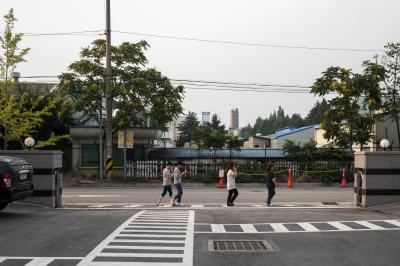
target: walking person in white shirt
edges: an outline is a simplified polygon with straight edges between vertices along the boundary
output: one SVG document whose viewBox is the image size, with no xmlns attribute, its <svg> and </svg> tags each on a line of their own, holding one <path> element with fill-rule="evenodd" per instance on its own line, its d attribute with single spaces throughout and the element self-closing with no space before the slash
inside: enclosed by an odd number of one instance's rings
<svg viewBox="0 0 400 266">
<path fill-rule="evenodd" d="M 228 191 L 227 206 L 235 206 L 234 203 L 235 200 L 239 193 L 236 187 L 235 180 L 237 176 L 237 172 L 236 167 L 234 161 L 233 163 L 232 161 L 227 169 L 227 187 Z"/>
<path fill-rule="evenodd" d="M 183 169 L 183 163 L 180 161 L 178 161 L 174 169 L 173 175 L 174 177 L 174 182 L 176 189 L 176 194 L 174 198 L 174 201 L 173 206 L 181 206 L 181 201 L 183 193 L 182 182 L 182 176 L 186 176 L 187 172 L 187 171 Z"/>
<path fill-rule="evenodd" d="M 171 174 L 172 163 L 170 162 L 168 162 L 163 170 L 163 190 L 161 195 L 158 201 L 157 200 L 156 206 L 160 206 L 161 201 L 168 191 L 171 203 L 171 205 L 173 205 L 173 201 L 172 194 L 173 196 L 171 184 L 171 179 L 173 176 L 172 172 Z"/>
</svg>

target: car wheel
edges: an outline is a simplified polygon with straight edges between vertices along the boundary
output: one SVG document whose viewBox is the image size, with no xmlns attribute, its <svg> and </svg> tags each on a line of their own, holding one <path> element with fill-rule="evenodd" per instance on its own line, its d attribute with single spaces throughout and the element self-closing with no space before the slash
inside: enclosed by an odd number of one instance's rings
<svg viewBox="0 0 400 266">
<path fill-rule="evenodd" d="M 5 209 L 8 204 L 7 202 L 2 202 L 4 203 L 0 203 L 0 211 L 4 209 L 4 207 Z"/>
</svg>

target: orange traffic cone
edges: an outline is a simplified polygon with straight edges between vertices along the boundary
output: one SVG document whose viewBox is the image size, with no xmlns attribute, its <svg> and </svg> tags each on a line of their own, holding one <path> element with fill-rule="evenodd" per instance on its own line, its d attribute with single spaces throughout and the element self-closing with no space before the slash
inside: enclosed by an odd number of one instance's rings
<svg viewBox="0 0 400 266">
<path fill-rule="evenodd" d="M 224 179 L 223 178 L 219 178 L 218 188 L 225 188 Z"/>
<path fill-rule="evenodd" d="M 343 188 L 348 186 L 346 179 L 346 170 L 344 167 L 342 170 L 342 178 L 341 187 Z"/>
<path fill-rule="evenodd" d="M 287 188 L 293 188 L 293 185 L 292 174 L 293 173 L 292 170 L 293 172 L 292 168 L 289 168 L 288 171 L 288 177 Z"/>
</svg>

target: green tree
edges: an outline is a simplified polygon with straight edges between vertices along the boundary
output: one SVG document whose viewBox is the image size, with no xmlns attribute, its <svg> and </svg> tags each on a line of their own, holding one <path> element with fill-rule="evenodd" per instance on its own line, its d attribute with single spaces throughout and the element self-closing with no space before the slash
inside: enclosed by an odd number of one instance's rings
<svg viewBox="0 0 400 266">
<path fill-rule="evenodd" d="M 243 145 L 243 141 L 237 136 L 233 136 L 231 135 L 226 138 L 226 144 L 227 148 L 231 150 L 235 150 L 239 151 Z"/>
<path fill-rule="evenodd" d="M 17 100 L 21 99 L 24 101 L 25 97 L 19 98 L 11 95 L 15 85 L 12 75 L 17 65 L 22 62 L 25 62 L 25 57 L 31 49 L 27 48 L 20 49 L 18 44 L 22 41 L 23 33 L 13 33 L 14 27 L 17 20 L 14 14 L 14 10 L 10 9 L 4 17 L 5 29 L 4 27 L 3 36 L 0 36 L 1 51 L 0 60 L 0 77 L 1 81 L 0 86 L 0 99 L 2 111 L 0 115 L 0 126 L 3 132 L 2 137 L 4 149 L 7 149 L 9 140 L 21 137 L 21 135 L 28 134 L 33 126 L 38 122 L 36 114 L 31 114 L 25 110 L 14 110 L 19 107 L 24 103 Z"/>
<path fill-rule="evenodd" d="M 29 48 L 19 48 L 19 44 L 22 40 L 23 34 L 21 33 L 13 33 L 14 27 L 17 20 L 14 14 L 14 10 L 10 9 L 8 13 L 4 17 L 5 29 L 4 27 L 3 36 L 0 36 L 0 42 L 2 50 L 0 61 L 0 76 L 3 83 L 2 89 L 6 92 L 12 85 L 12 74 L 18 64 L 22 62 L 26 62 L 25 57 L 31 49 Z"/>
<path fill-rule="evenodd" d="M 117 46 L 112 46 L 112 69 L 113 125 L 115 129 L 144 126 L 148 118 L 155 119 L 161 126 L 175 118 L 184 111 L 181 105 L 183 98 L 184 90 L 182 86 L 173 86 L 169 79 L 153 68 L 145 68 L 147 59 L 144 53 L 149 46 L 144 40 L 137 43 L 124 42 Z M 106 73 L 104 61 L 106 56 L 106 41 L 101 38 L 92 42 L 92 46 L 82 49 L 79 60 L 69 64 L 68 72 L 60 74 L 60 88 L 74 99 L 76 111 L 82 112 L 85 117 L 98 120 L 98 114 L 105 96 L 105 88 L 104 84 Z"/>
<path fill-rule="evenodd" d="M 306 124 L 312 125 L 313 124 L 320 124 L 323 119 L 324 113 L 329 109 L 329 105 L 325 99 L 324 98 L 321 102 L 317 101 L 309 112 L 305 119 Z"/>
<path fill-rule="evenodd" d="M 332 141 L 338 146 L 352 149 L 353 144 L 364 145 L 374 137 L 372 130 L 375 122 L 374 113 L 380 106 L 381 97 L 379 83 L 383 77 L 382 69 L 378 65 L 374 64 L 371 68 L 367 69 L 361 74 L 354 73 L 347 69 L 336 67 L 331 67 L 322 73 L 322 77 L 318 78 L 312 87 L 312 91 L 315 95 L 324 96 L 333 92 L 337 93 L 336 97 L 329 101 L 329 108 L 325 113 L 321 126 L 325 131 L 324 137 Z"/>
<path fill-rule="evenodd" d="M 213 114 L 211 121 L 210 126 L 212 129 L 217 130 L 221 133 L 226 133 L 225 126 L 226 125 L 222 124 L 217 114 Z"/>
<path fill-rule="evenodd" d="M 211 131 L 207 132 L 207 135 L 205 136 L 204 145 L 205 148 L 209 148 L 220 149 L 224 147 L 226 142 L 226 135 L 225 133 L 221 133 L 220 131 L 215 129 L 211 129 Z"/>
<path fill-rule="evenodd" d="M 397 131 L 397 142 L 400 146 L 400 42 L 396 43 L 389 43 L 385 46 L 386 50 L 385 55 L 381 59 L 379 63 L 380 67 L 384 69 L 385 73 L 383 81 L 382 91 L 383 99 L 382 107 L 385 115 L 388 115 L 391 120 L 395 123 Z M 373 61 L 366 61 L 364 64 L 368 70 L 373 71 L 376 63 L 377 63 L 377 58 Z"/>
<path fill-rule="evenodd" d="M 27 98 L 27 103 L 23 105 L 24 109 L 37 113 L 43 112 L 45 109 L 44 115 L 41 116 L 42 122 L 34 130 L 31 135 L 35 139 L 37 143 L 35 146 L 36 149 L 50 148 L 60 144 L 67 145 L 70 143 L 69 131 L 69 127 L 73 122 L 73 110 L 71 101 L 62 96 L 58 88 L 52 88 L 45 84 L 18 83 L 16 87 L 16 95 L 25 95 Z M 20 147 L 14 146 L 15 149 Z"/>
<path fill-rule="evenodd" d="M 190 148 L 192 144 L 192 143 L 195 139 L 195 133 L 199 126 L 199 121 L 196 113 L 192 112 L 189 111 L 189 112 L 184 120 L 178 127 L 178 129 L 180 133 L 177 142 L 177 147 L 183 147 L 185 143 L 189 143 Z M 199 135 L 197 135 L 197 139 L 195 140 L 199 140 Z"/>
<path fill-rule="evenodd" d="M 14 149 L 20 149 L 24 147 L 23 142 L 26 137 L 31 136 L 36 140 L 35 148 L 42 148 L 56 145 L 60 140 L 69 138 L 67 134 L 61 135 L 57 135 L 54 130 L 58 127 L 50 129 L 50 124 L 45 123 L 53 120 L 54 121 L 62 117 L 58 115 L 64 111 L 59 112 L 58 108 L 64 105 L 64 99 L 58 96 L 54 97 L 33 94 L 28 92 L 21 92 L 23 93 L 14 94 L 8 97 L 8 99 L 1 97 L 0 100 L 0 104 L 5 107 L 0 114 L 0 120 L 2 125 L 7 129 L 3 138 L 5 143 L 9 143 L 9 146 Z"/>
</svg>

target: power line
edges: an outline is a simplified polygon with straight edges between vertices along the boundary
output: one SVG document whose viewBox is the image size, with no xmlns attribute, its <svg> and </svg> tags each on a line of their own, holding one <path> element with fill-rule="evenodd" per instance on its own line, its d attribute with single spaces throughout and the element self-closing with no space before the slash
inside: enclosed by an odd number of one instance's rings
<svg viewBox="0 0 400 266">
<path fill-rule="evenodd" d="M 88 31 L 81 31 L 67 32 L 63 32 L 45 33 L 23 33 L 25 37 L 29 37 L 46 36 L 69 36 L 73 35 L 84 36 L 93 36 L 102 35 L 104 34 L 104 30 L 92 30 Z"/>
<path fill-rule="evenodd" d="M 169 79 L 174 83 L 178 84 L 195 85 L 206 86 L 206 85 L 210 86 L 219 87 L 226 87 L 230 88 L 234 87 L 241 88 L 244 86 L 251 87 L 274 87 L 287 88 L 291 88 L 310 89 L 311 87 L 312 86 L 298 85 L 280 84 L 254 83 L 234 82 L 220 81 L 202 80 L 180 79 Z M 57 78 L 60 76 L 52 75 L 38 75 L 34 76 L 23 76 L 19 78 L 26 79 L 49 78 Z"/>
<path fill-rule="evenodd" d="M 310 94 L 310 87 L 302 86 L 291 85 L 275 84 L 268 84 L 246 83 L 230 82 L 208 81 L 194 81 L 198 83 L 184 82 L 177 82 L 177 80 L 184 80 L 182 79 L 171 79 L 172 82 L 177 85 L 183 85 L 185 89 L 192 90 L 222 91 L 241 92 L 250 92 L 273 93 L 291 93 Z M 20 77 L 25 79 L 48 78 L 58 78 L 58 76 L 53 76 L 49 75 L 47 76 L 44 75 L 40 76 L 28 76 Z"/>
<path fill-rule="evenodd" d="M 386 51 L 379 49 L 367 49 L 345 48 L 323 47 L 302 46 L 296 45 L 287 45 L 275 44 L 257 43 L 245 42 L 227 41 L 217 40 L 196 38 L 167 35 L 154 34 L 134 32 L 114 30 L 113 32 L 123 34 L 142 36 L 170 39 L 178 40 L 191 41 L 213 43 L 220 44 L 224 44 L 246 46 L 254 46 L 263 47 L 278 48 L 297 49 L 312 50 L 335 51 L 358 52 L 376 52 L 380 53 Z M 103 35 L 105 31 L 101 30 L 89 30 L 87 31 L 59 32 L 49 33 L 22 33 L 27 37 L 50 36 L 72 36 L 76 35 L 81 36 L 90 36 Z"/>
<path fill-rule="evenodd" d="M 231 85 L 248 86 L 252 86 L 271 87 L 277 87 L 296 88 L 305 88 L 307 89 L 312 87 L 310 86 L 300 85 L 296 85 L 276 84 L 271 84 L 253 83 L 233 82 L 217 81 L 201 80 L 181 79 L 169 79 L 172 81 L 187 84 L 197 83 L 214 84 Z"/>
<path fill-rule="evenodd" d="M 223 88 L 214 88 L 198 87 L 186 86 L 185 89 L 194 90 L 201 90 L 218 91 L 222 91 L 241 92 L 248 92 L 267 93 L 285 93 L 292 94 L 290 93 L 306 94 L 310 94 L 310 91 L 291 90 L 273 89 L 267 90 L 263 90 L 259 89 L 259 90 L 252 89 L 248 89 L 242 88 L 244 89 Z"/>
<path fill-rule="evenodd" d="M 221 88 L 241 89 L 256 90 L 266 90 L 266 91 L 271 89 L 271 86 L 267 87 L 260 87 L 244 86 L 226 85 L 222 85 L 217 84 L 215 85 L 207 84 L 183 83 L 175 83 L 174 81 L 175 84 L 182 85 L 185 87 L 187 87 L 187 85 L 192 86 L 206 87 Z M 297 90 L 293 89 L 296 87 L 287 88 L 287 87 L 277 87 L 274 89 L 278 89 L 282 91 L 310 91 L 303 89 Z"/>
<path fill-rule="evenodd" d="M 202 42 L 222 44 L 238 45 L 245 46 L 255 46 L 262 47 L 281 48 L 298 49 L 313 50 L 337 51 L 358 52 L 384 52 L 384 50 L 376 49 L 365 49 L 343 48 L 317 47 L 305 46 L 288 45 L 272 44 L 254 43 L 244 42 L 226 41 L 206 39 L 195 38 L 183 37 L 167 35 L 163 35 L 143 33 L 136 32 L 120 31 L 117 30 L 112 32 L 124 34 L 143 36 L 161 38 L 180 40 L 191 41 Z"/>
</svg>

